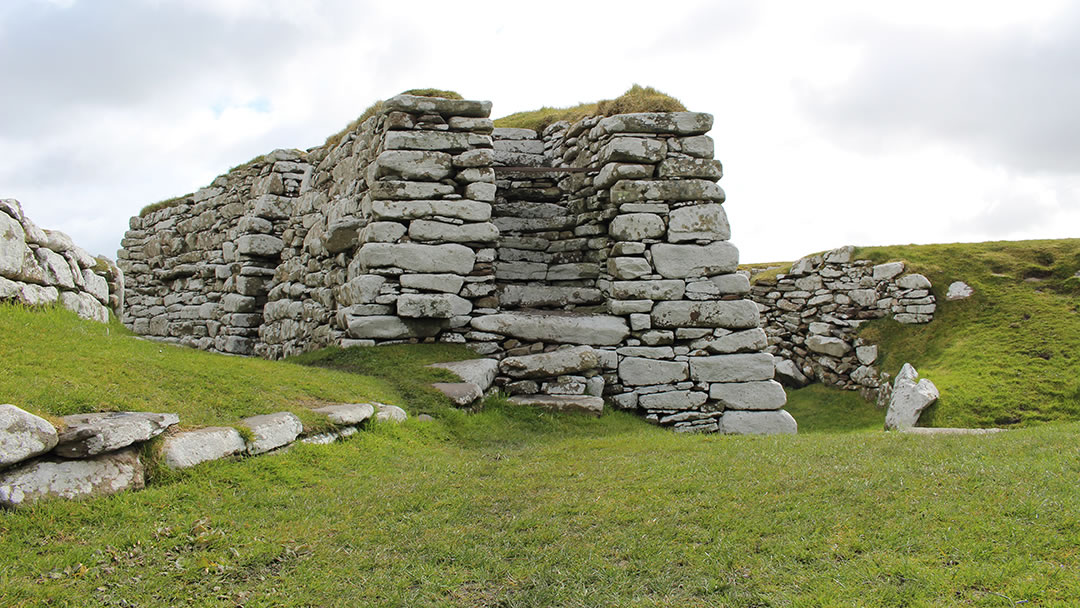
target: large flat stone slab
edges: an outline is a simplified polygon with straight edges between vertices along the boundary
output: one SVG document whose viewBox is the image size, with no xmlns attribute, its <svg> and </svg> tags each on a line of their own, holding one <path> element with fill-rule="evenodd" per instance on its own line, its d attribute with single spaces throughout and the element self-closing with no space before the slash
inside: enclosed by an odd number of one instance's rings
<svg viewBox="0 0 1080 608">
<path fill-rule="evenodd" d="M 729 301 L 679 301 L 659 302 L 655 305 L 651 314 L 653 328 L 688 328 L 692 327 L 709 328 L 723 328 L 735 330 L 750 329 L 759 326 L 759 311 L 756 303 L 751 300 L 733 300 Z"/>
<path fill-rule="evenodd" d="M 428 367 L 448 370 L 456 375 L 464 382 L 475 384 L 480 387 L 482 391 L 487 391 L 493 383 L 497 375 L 499 367 L 499 360 L 482 358 L 478 359 L 430 364 Z"/>
<path fill-rule="evenodd" d="M 696 381 L 713 382 L 741 382 L 771 380 L 775 372 L 773 356 L 767 353 L 746 353 L 742 354 L 728 354 L 706 357 L 690 357 L 691 378 Z"/>
<path fill-rule="evenodd" d="M 444 321 L 429 319 L 403 319 L 396 316 L 386 315 L 354 317 L 348 321 L 348 332 L 351 337 L 359 339 L 400 339 L 416 337 L 428 337 L 436 335 L 444 325 Z"/>
<path fill-rule="evenodd" d="M 602 414 L 604 402 L 601 397 L 589 396 L 547 395 L 517 395 L 508 400 L 510 404 L 537 407 L 558 412 L 576 412 L 598 416 Z"/>
<path fill-rule="evenodd" d="M 344 426 L 357 425 L 374 416 L 375 409 L 373 405 L 368 403 L 357 403 L 355 404 L 337 404 L 313 408 L 312 411 L 326 415 L 331 423 Z"/>
<path fill-rule="evenodd" d="M 623 357 L 619 365 L 618 374 L 623 383 L 629 386 L 643 386 L 668 384 L 685 381 L 689 378 L 688 362 L 669 361 L 640 357 Z"/>
<path fill-rule="evenodd" d="M 101 455 L 91 459 L 71 460 L 36 460 L 0 473 L 0 506 L 13 508 L 51 497 L 70 499 L 86 496 L 112 494 L 126 490 L 143 488 L 145 482 L 143 465 L 136 447 Z"/>
<path fill-rule="evenodd" d="M 361 265 L 365 268 L 394 267 L 418 273 L 448 273 L 467 275 L 472 272 L 475 261 L 475 253 L 468 247 L 458 244 L 426 245 L 411 243 L 366 243 L 360 249 L 358 255 Z"/>
<path fill-rule="evenodd" d="M 728 241 L 719 241 L 705 246 L 680 244 L 656 244 L 651 249 L 654 267 L 659 274 L 668 279 L 721 275 L 735 272 L 738 267 L 738 249 Z"/>
<path fill-rule="evenodd" d="M 126 412 L 104 412 L 63 416 L 64 428 L 58 438 L 58 444 L 54 451 L 59 456 L 67 458 L 83 458 L 124 448 L 135 443 L 144 442 L 158 435 L 179 422 L 178 415 L 170 413 Z"/>
<path fill-rule="evenodd" d="M 175 434 L 165 438 L 162 447 L 162 453 L 165 464 L 171 468 L 177 469 L 188 468 L 204 462 L 223 458 L 243 452 L 247 448 L 243 438 L 235 428 L 227 427 L 209 427 Z"/>
<path fill-rule="evenodd" d="M 457 383 L 433 383 L 431 386 L 450 399 L 453 404 L 460 407 L 465 407 L 469 406 L 483 398 L 483 390 L 476 384 L 469 382 L 461 382 Z"/>
<path fill-rule="evenodd" d="M 251 430 L 253 437 L 247 446 L 247 453 L 254 455 L 261 454 L 287 445 L 295 441 L 303 430 L 303 425 L 299 418 L 290 412 L 278 412 L 270 414 L 254 416 L 242 420 L 240 424 Z"/>
<path fill-rule="evenodd" d="M 753 411 L 731 410 L 724 412 L 720 424 L 720 432 L 728 434 L 751 435 L 796 434 L 798 426 L 794 418 L 783 409 L 770 411 Z"/>
<path fill-rule="evenodd" d="M 499 366 L 500 370 L 507 375 L 514 378 L 544 378 L 577 373 L 597 369 L 600 365 L 599 357 L 595 350 L 588 346 L 578 346 L 540 354 L 509 357 L 502 360 Z"/>
<path fill-rule="evenodd" d="M 704 134 L 712 128 L 713 122 L 713 116 L 707 113 L 689 112 L 661 112 L 657 113 L 637 113 L 621 114 L 605 118 L 598 123 L 597 128 L 606 133 L 632 133 L 655 134 L 696 135 Z"/>
<path fill-rule="evenodd" d="M 57 445 L 58 437 L 56 429 L 46 420 L 10 404 L 0 404 L 0 470 L 24 460 L 47 452 Z"/>
<path fill-rule="evenodd" d="M 587 315 L 532 313 L 519 313 L 502 313 L 477 317 L 471 323 L 472 327 L 479 331 L 504 335 L 528 341 L 592 345 L 618 345 L 631 333 L 625 318 L 605 315 Z"/>
<path fill-rule="evenodd" d="M 728 410 L 777 410 L 783 408 L 786 403 L 786 394 L 781 384 L 773 380 L 760 381 L 721 383 L 711 384 L 709 397 Z"/>
</svg>

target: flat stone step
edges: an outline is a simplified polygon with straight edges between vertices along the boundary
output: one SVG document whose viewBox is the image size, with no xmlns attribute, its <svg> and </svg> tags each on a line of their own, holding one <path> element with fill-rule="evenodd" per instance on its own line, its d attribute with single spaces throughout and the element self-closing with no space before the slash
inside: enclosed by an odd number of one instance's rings
<svg viewBox="0 0 1080 608">
<path fill-rule="evenodd" d="M 70 415 L 63 417 L 64 429 L 59 435 L 55 453 L 64 458 L 83 458 L 121 449 L 133 444 L 144 442 L 162 433 L 169 427 L 179 422 L 178 414 L 169 413 L 127 412 L 103 412 L 97 413 Z"/>
<path fill-rule="evenodd" d="M 483 398 L 483 392 L 479 386 L 471 382 L 462 382 L 458 383 L 433 383 L 432 386 L 445 395 L 456 405 L 460 407 L 465 407 L 470 405 Z"/>
<path fill-rule="evenodd" d="M 556 412 L 579 412 L 599 416 L 603 412 L 604 402 L 602 397 L 586 396 L 554 395 L 535 394 L 531 395 L 519 395 L 512 397 L 508 400 L 510 404 L 539 407 Z"/>
</svg>

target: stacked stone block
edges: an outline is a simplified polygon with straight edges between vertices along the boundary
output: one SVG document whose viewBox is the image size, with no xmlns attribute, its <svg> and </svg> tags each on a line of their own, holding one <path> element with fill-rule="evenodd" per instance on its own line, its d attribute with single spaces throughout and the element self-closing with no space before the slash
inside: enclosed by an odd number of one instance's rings
<svg viewBox="0 0 1080 608">
<path fill-rule="evenodd" d="M 877 347 L 858 337 L 858 328 L 869 320 L 892 316 L 897 322 L 909 324 L 927 323 L 932 320 L 936 305 L 930 282 L 924 275 L 912 273 L 904 274 L 904 262 L 892 262 L 875 265 L 868 261 L 853 259 L 854 247 L 846 246 L 821 254 L 804 257 L 793 264 L 791 270 L 774 278 L 758 280 L 751 290 L 752 297 L 760 306 L 769 344 L 767 350 L 777 357 L 777 379 L 796 388 L 814 380 L 848 390 L 860 390 L 869 400 L 888 401 L 888 375 L 877 368 Z"/>
<path fill-rule="evenodd" d="M 96 258 L 74 243 L 69 236 L 59 231 L 41 229 L 25 214 L 19 201 L 12 199 L 0 199 L 0 301 L 15 301 L 28 306 L 40 306 L 59 304 L 86 319 L 107 323 L 110 307 L 119 314 L 123 299 L 123 275 L 114 263 L 102 257 Z"/>
</svg>

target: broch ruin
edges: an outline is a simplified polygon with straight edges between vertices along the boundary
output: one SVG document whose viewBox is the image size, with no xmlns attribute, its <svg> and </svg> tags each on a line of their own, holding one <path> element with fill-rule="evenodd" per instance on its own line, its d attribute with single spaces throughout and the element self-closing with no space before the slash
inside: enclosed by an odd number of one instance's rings
<svg viewBox="0 0 1080 608">
<path fill-rule="evenodd" d="M 692 112 L 627 114 L 556 123 L 542 131 L 492 128 L 489 102 L 400 95 L 384 102 L 380 111 L 333 144 L 304 151 L 279 150 L 217 178 L 209 187 L 132 221 L 117 260 L 127 279 L 125 321 L 137 332 L 212 351 L 277 358 L 328 345 L 372 345 L 403 341 L 439 341 L 466 344 L 481 355 L 500 360 L 497 383 L 519 402 L 598 411 L 605 398 L 616 407 L 641 410 L 649 419 L 684 430 L 740 432 L 796 432 L 796 422 L 783 409 L 786 394 L 773 377 L 773 364 L 747 277 L 737 272 L 738 250 L 730 243 L 719 162 L 713 160 L 712 115 Z"/>
</svg>

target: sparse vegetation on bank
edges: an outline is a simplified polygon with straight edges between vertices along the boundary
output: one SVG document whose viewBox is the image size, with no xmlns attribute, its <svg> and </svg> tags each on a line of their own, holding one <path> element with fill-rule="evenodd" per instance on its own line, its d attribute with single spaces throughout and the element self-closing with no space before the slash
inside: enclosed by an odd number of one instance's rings
<svg viewBox="0 0 1080 608">
<path fill-rule="evenodd" d="M 515 113 L 495 120 L 495 127 L 504 127 L 527 128 L 539 131 L 556 122 L 564 120 L 573 123 L 588 116 L 611 116 L 616 114 L 644 112 L 667 112 L 686 111 L 686 107 L 678 100 L 651 87 L 644 87 L 636 84 L 615 99 L 589 103 L 582 103 L 575 106 L 563 108 L 544 107 L 538 110 Z"/>
</svg>

